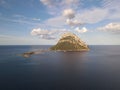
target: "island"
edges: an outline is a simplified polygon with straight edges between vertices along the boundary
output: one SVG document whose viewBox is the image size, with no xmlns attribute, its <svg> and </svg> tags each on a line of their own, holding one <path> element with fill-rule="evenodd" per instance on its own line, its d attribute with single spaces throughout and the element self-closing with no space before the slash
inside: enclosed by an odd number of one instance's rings
<svg viewBox="0 0 120 90">
<path fill-rule="evenodd" d="M 39 54 L 44 53 L 50 51 L 65 51 L 63 52 L 72 51 L 89 51 L 89 47 L 87 46 L 85 42 L 82 41 L 79 37 L 74 34 L 70 32 L 67 32 L 63 34 L 60 39 L 57 43 L 57 44 L 46 50 L 40 50 L 36 51 L 26 52 L 21 55 L 26 58 L 27 58 L 34 54 Z"/>
<path fill-rule="evenodd" d="M 85 42 L 84 42 L 77 36 L 73 33 L 69 32 L 67 32 L 63 34 L 60 39 L 57 43 L 57 44 L 51 47 L 50 50 L 59 51 L 88 51 L 89 49 Z"/>
</svg>

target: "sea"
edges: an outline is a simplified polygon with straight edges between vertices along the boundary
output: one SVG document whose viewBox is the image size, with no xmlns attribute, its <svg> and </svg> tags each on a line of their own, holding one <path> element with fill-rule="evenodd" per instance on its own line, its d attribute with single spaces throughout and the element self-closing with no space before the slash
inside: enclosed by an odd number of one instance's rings
<svg viewBox="0 0 120 90">
<path fill-rule="evenodd" d="M 27 58 L 23 57 L 23 53 L 43 49 L 47 49 L 52 46 L 48 45 L 20 45 L 22 46 L 16 45 L 10 45 L 6 46 L 0 46 L 0 90 L 120 90 L 120 46 L 118 45 L 89 45 L 90 51 L 82 52 L 62 52 L 50 51 L 38 54 L 34 54 Z"/>
</svg>

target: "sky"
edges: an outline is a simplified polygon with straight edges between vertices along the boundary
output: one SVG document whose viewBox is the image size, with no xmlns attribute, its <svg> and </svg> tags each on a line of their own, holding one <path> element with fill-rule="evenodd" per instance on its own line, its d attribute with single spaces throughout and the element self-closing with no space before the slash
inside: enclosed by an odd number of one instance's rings
<svg viewBox="0 0 120 90">
<path fill-rule="evenodd" d="M 71 32 L 76 34 L 77 35 L 85 42 L 89 45 L 120 45 L 120 0 L 0 0 L 0 45 L 52 45 L 56 44 L 62 34 L 66 32 Z"/>
</svg>

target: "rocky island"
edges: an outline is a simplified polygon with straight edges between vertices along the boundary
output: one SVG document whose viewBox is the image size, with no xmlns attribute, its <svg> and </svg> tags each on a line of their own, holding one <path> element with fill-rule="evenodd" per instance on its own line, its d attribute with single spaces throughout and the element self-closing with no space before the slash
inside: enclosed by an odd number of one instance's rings
<svg viewBox="0 0 120 90">
<path fill-rule="evenodd" d="M 59 51 L 88 51 L 89 49 L 87 45 L 86 46 L 85 42 L 82 41 L 79 37 L 74 34 L 70 32 L 66 32 L 68 33 L 64 33 L 56 45 L 51 47 L 50 50 Z"/>
<path fill-rule="evenodd" d="M 21 55 L 26 58 L 27 58 L 34 54 L 39 54 L 44 53 L 50 51 L 65 51 L 63 52 L 70 51 L 88 51 L 89 49 L 87 45 L 86 46 L 85 42 L 82 41 L 79 37 L 74 34 L 70 32 L 66 32 L 68 33 L 64 33 L 61 37 L 57 44 L 46 50 L 40 50 L 36 51 L 26 52 Z"/>
</svg>

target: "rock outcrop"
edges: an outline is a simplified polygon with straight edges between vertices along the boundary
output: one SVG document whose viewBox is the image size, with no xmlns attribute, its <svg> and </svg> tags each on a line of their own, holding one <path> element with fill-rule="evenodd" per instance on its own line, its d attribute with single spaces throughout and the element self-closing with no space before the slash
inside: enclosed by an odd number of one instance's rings
<svg viewBox="0 0 120 90">
<path fill-rule="evenodd" d="M 88 51 L 89 49 L 87 45 L 86 46 L 85 42 L 82 41 L 79 37 L 74 34 L 70 32 L 66 32 L 68 33 L 64 33 L 56 45 L 50 48 L 50 50 L 61 51 Z"/>
</svg>

